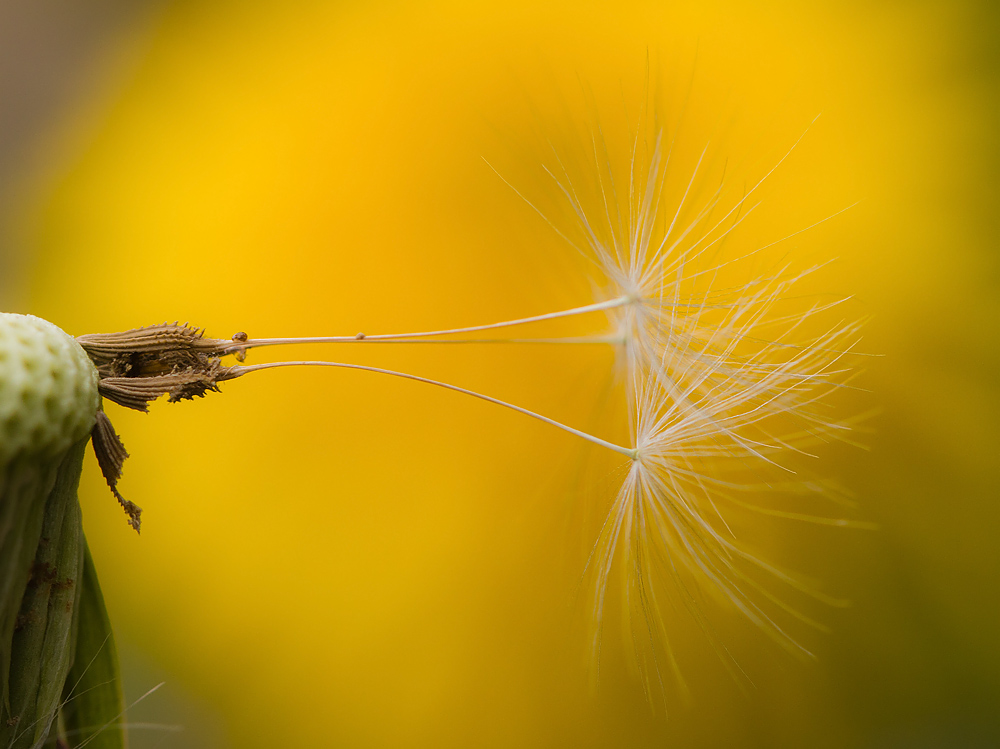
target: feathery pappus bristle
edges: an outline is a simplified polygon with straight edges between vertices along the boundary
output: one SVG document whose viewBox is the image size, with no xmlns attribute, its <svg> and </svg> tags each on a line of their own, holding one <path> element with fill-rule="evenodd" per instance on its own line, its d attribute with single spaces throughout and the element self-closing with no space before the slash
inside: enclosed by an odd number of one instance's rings
<svg viewBox="0 0 1000 749">
<path fill-rule="evenodd" d="M 618 371 L 628 403 L 629 433 L 635 456 L 612 502 L 587 564 L 594 583 L 591 610 L 594 652 L 599 654 L 609 584 L 619 564 L 622 592 L 647 692 L 662 684 L 661 669 L 670 669 L 683 691 L 684 678 L 673 651 L 665 612 L 685 609 L 712 635 L 700 602 L 707 595 L 736 610 L 788 651 L 810 655 L 779 619 L 787 616 L 823 630 L 822 626 L 784 602 L 768 585 L 784 586 L 829 603 L 837 603 L 797 577 L 760 558 L 731 528 L 727 518 L 734 510 L 835 526 L 871 527 L 861 522 L 772 507 L 753 495 L 831 495 L 826 486 L 794 468 L 814 445 L 838 439 L 850 441 L 850 422 L 826 414 L 826 399 L 853 377 L 850 357 L 859 340 L 860 322 L 823 322 L 845 299 L 802 301 L 791 290 L 819 267 L 793 272 L 789 262 L 760 274 L 760 253 L 810 227 L 761 245 L 721 252 L 759 203 L 758 190 L 794 150 L 798 141 L 754 184 L 735 195 L 724 180 L 707 189 L 700 183 L 708 145 L 676 190 L 666 187 L 674 143 L 667 144 L 663 130 L 653 133 L 650 148 L 640 149 L 640 134 L 636 131 L 625 170 L 615 164 L 598 126 L 591 135 L 591 152 L 575 160 L 552 149 L 552 162 L 543 168 L 568 207 L 568 226 L 527 202 L 592 264 L 597 288 L 616 303 L 606 311 L 619 352 Z"/>
</svg>

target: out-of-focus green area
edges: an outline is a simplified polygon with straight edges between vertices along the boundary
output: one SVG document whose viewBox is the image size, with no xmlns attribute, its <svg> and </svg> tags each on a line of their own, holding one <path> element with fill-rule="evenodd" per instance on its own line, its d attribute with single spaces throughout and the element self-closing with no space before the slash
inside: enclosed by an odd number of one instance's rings
<svg viewBox="0 0 1000 749">
<path fill-rule="evenodd" d="M 672 704 L 668 719 L 649 707 L 612 621 L 593 689 L 581 613 L 580 578 L 588 549 L 579 502 L 599 517 L 602 491 L 577 492 L 578 464 L 589 456 L 572 438 L 484 404 L 363 373 L 291 370 L 249 376 L 196 404 L 156 404 L 148 416 L 107 407 L 131 454 L 120 489 L 145 509 L 142 537 L 132 534 L 92 462 L 81 483 L 85 526 L 135 697 L 162 677 L 168 685 L 144 700 L 132 746 L 219 746 L 221 731 L 231 746 L 650 746 L 843 747 L 992 746 L 1000 740 L 998 491 L 997 111 L 996 15 L 977 4 L 593 3 L 278 3 L 170 3 L 143 36 L 122 38 L 131 55 L 99 116 L 70 110 L 50 137 L 52 151 L 69 155 L 18 219 L 15 247 L 27 261 L 26 309 L 80 335 L 181 318 L 222 337 L 396 332 L 490 322 L 591 302 L 585 266 L 483 160 L 533 195 L 548 189 L 529 160 L 544 131 L 637 115 L 649 80 L 674 118 L 685 100 L 684 147 L 733 155 L 734 172 L 772 166 L 819 113 L 823 114 L 771 182 L 751 232 L 762 242 L 790 234 L 856 202 L 848 212 L 790 241 L 781 251 L 801 267 L 836 256 L 808 288 L 857 296 L 848 314 L 869 314 L 862 388 L 834 404 L 844 415 L 878 408 L 860 438 L 870 449 L 830 446 L 816 470 L 851 488 L 876 533 L 761 522 L 757 544 L 772 559 L 823 581 L 823 589 L 853 601 L 849 609 L 808 608 L 833 634 L 803 633 L 817 662 L 794 662 L 734 616 L 715 611 L 713 620 L 754 686 L 743 691 L 683 616 L 670 626 L 694 691 L 692 705 Z M 573 424 L 608 431 L 598 400 L 612 368 L 610 352 L 591 349 L 366 346 L 286 352 L 289 357 L 333 357 L 416 372 L 502 397 Z M 584 319 L 558 330 L 588 332 Z"/>
</svg>

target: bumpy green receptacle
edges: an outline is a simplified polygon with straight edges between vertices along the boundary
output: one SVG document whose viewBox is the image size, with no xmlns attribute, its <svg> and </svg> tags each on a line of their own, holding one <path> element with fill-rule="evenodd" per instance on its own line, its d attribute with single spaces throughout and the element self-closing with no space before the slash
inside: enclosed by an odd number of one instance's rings
<svg viewBox="0 0 1000 749">
<path fill-rule="evenodd" d="M 77 491 L 84 453 L 100 402 L 95 369 L 75 340 L 53 325 L 34 317 L 0 313 L 0 749 L 36 749 L 55 737 L 61 708 L 64 742 L 77 747 L 109 722 L 115 724 L 121 713 L 121 694 L 110 628 L 83 535 Z M 123 731 L 114 724 L 114 730 L 104 729 L 88 747 L 124 747 Z M 81 697 L 83 683 L 95 689 Z M 101 671 L 101 683 L 93 679 Z"/>
</svg>

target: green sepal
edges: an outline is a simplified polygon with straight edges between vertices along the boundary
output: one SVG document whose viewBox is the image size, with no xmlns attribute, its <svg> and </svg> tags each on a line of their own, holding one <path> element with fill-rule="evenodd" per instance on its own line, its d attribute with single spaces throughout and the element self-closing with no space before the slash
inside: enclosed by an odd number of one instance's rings
<svg viewBox="0 0 1000 749">
<path fill-rule="evenodd" d="M 66 680 L 63 695 L 62 720 L 63 737 L 68 747 L 75 748 L 84 744 L 91 749 L 126 749 L 126 736 L 122 721 L 124 705 L 117 652 L 110 622 L 89 548 L 84 540 L 84 559 L 77 619 L 75 657 Z"/>
<path fill-rule="evenodd" d="M 64 684 L 73 660 L 75 623 L 85 548 L 77 493 L 84 452 L 89 439 L 82 439 L 70 448 L 59 465 L 54 484 L 46 502 L 37 549 L 18 612 L 9 648 L 10 658 L 8 681 L 9 713 L 5 708 L 0 724 L 0 745 L 7 749 L 40 749 L 47 739 L 60 706 Z"/>
<path fill-rule="evenodd" d="M 9 679 L 12 652 L 11 646 L 23 599 L 38 548 L 48 498 L 52 493 L 65 453 L 54 457 L 32 456 L 20 456 L 0 467 L 0 735 L 3 734 L 4 723 L 11 718 L 10 706 Z"/>
</svg>

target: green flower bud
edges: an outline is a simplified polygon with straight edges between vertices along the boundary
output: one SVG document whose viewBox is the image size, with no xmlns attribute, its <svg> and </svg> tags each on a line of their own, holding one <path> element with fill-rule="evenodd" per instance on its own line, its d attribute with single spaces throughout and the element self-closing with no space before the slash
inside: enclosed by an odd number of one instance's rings
<svg viewBox="0 0 1000 749">
<path fill-rule="evenodd" d="M 77 643 L 85 635 L 88 643 L 103 635 L 108 656 L 113 659 L 113 644 L 101 630 L 100 616 L 88 616 L 85 633 L 81 633 L 80 608 L 104 610 L 96 580 L 84 585 L 86 549 L 77 494 L 84 452 L 99 411 L 98 372 L 81 345 L 57 327 L 36 317 L 4 313 L 0 315 L 0 745 L 9 749 L 39 749 L 50 739 L 64 696 L 68 675 L 79 655 Z M 92 714 L 88 719 L 108 720 Z"/>
<path fill-rule="evenodd" d="M 88 434 L 93 426 L 100 403 L 97 370 L 84 350 L 73 338 L 54 325 L 37 317 L 0 312 L 0 466 L 20 455 L 46 457 L 57 455 Z"/>
</svg>

